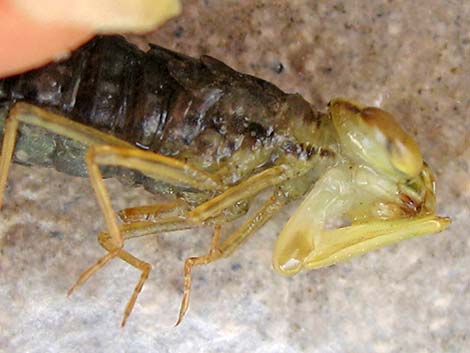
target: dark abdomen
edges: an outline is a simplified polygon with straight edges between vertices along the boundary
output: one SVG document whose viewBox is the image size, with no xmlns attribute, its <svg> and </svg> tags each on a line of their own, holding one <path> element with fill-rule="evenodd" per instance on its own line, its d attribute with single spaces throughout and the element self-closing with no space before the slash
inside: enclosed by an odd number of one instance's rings
<svg viewBox="0 0 470 353">
<path fill-rule="evenodd" d="M 273 163 L 279 154 L 278 150 L 302 143 L 290 132 L 302 125 L 314 126 L 319 117 L 311 111 L 310 105 L 297 95 L 288 95 L 269 83 L 251 76 L 239 73 L 213 58 L 204 56 L 197 60 L 153 45 L 147 53 L 142 51 L 121 37 L 110 36 L 96 38 L 71 54 L 69 58 L 23 74 L 0 80 L 0 100 L 9 103 L 20 100 L 48 108 L 79 122 L 117 136 L 139 147 L 187 161 L 195 166 L 208 170 L 216 170 L 227 165 L 234 168 L 231 162 L 240 163 L 239 159 L 245 154 L 255 156 L 253 161 L 243 166 L 241 174 L 231 177 L 234 182 L 266 164 Z M 77 166 L 77 172 L 68 169 L 66 159 L 58 169 L 74 174 L 83 174 Z M 57 151 L 51 151 L 52 165 L 57 167 Z M 38 160 L 39 164 L 48 165 Z"/>
</svg>

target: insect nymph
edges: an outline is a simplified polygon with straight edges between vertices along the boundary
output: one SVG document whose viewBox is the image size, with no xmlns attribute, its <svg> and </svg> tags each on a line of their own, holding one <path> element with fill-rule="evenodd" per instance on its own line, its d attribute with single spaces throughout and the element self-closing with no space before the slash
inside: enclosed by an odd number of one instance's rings
<svg viewBox="0 0 470 353">
<path fill-rule="evenodd" d="M 98 37 L 75 52 L 67 59 L 21 75 L 0 80 L 0 114 L 5 123 L 0 164 L 0 193 L 3 197 L 11 161 L 49 166 L 74 175 L 89 175 L 106 222 L 106 230 L 99 234 L 98 241 L 108 253 L 82 274 L 70 292 L 113 258 L 118 257 L 141 271 L 141 276 L 125 309 L 123 326 L 152 267 L 124 250 L 125 241 L 131 238 L 203 226 L 214 228 L 210 250 L 206 255 L 188 258 L 184 266 L 184 293 L 177 324 L 181 321 L 188 307 L 192 266 L 209 263 L 232 254 L 240 244 L 292 200 L 304 199 L 279 235 L 274 249 L 273 267 L 282 274 L 292 275 L 303 269 L 312 269 L 330 265 L 379 247 L 415 236 L 438 232 L 446 228 L 451 220 L 435 215 L 434 181 L 429 167 L 424 163 L 416 142 L 400 128 L 391 115 L 382 110 L 343 99 L 332 99 L 325 113 L 317 112 L 298 94 L 287 94 L 267 82 L 235 71 L 215 59 L 205 56 L 195 59 L 155 46 L 144 53 L 120 37 Z M 117 212 L 122 223 L 117 223 L 102 176 L 114 176 L 168 197 L 168 203 L 130 208 Z M 265 189 L 271 189 L 271 194 L 260 208 L 251 213 L 238 229 L 221 240 L 221 226 L 245 215 L 252 200 Z M 346 225 L 334 228 L 330 224 L 338 221 Z"/>
</svg>

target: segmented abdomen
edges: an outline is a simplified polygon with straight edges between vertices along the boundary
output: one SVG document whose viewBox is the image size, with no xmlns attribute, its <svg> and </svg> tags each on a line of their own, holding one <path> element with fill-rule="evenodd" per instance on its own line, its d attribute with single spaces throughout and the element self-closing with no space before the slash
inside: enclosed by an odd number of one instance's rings
<svg viewBox="0 0 470 353">
<path fill-rule="evenodd" d="M 255 155 L 254 160 L 244 163 L 241 174 L 232 176 L 233 182 L 257 168 L 273 162 L 282 153 L 304 153 L 303 146 L 312 142 L 302 140 L 305 128 L 312 129 L 320 123 L 320 118 L 300 96 L 286 94 L 266 81 L 237 72 L 215 59 L 206 56 L 194 59 L 154 45 L 148 52 L 143 52 L 120 36 L 109 36 L 96 38 L 71 54 L 69 58 L 26 73 L 0 81 L 0 101 L 9 102 L 22 100 L 51 109 L 72 119 L 119 137 L 141 148 L 190 161 L 193 165 L 208 170 L 219 169 L 229 162 L 237 152 L 246 151 Z"/>
<path fill-rule="evenodd" d="M 98 37 L 71 54 L 70 58 L 5 80 L 5 92 L 9 92 L 7 99 L 14 101 L 21 100 L 49 108 L 72 119 L 123 138 L 131 142 L 138 142 L 143 139 L 142 129 L 146 122 L 154 121 L 158 124 L 164 122 L 164 110 L 169 96 L 163 92 L 173 92 L 176 88 L 174 83 L 165 78 L 161 69 L 162 63 L 157 61 L 147 61 L 143 52 L 119 37 Z"/>
</svg>

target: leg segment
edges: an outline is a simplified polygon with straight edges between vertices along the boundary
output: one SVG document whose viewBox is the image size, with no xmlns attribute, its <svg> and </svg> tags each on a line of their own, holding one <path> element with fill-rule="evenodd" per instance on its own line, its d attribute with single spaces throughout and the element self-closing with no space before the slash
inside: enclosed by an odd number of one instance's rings
<svg viewBox="0 0 470 353">
<path fill-rule="evenodd" d="M 280 165 L 265 170 L 251 177 L 237 185 L 231 187 L 221 194 L 195 208 L 189 212 L 189 216 L 194 222 L 199 222 L 215 216 L 223 210 L 241 200 L 250 198 L 269 187 L 280 184 L 288 179 L 289 175 L 286 166 Z"/>
<path fill-rule="evenodd" d="M 111 260 L 117 257 L 123 260 L 132 266 L 141 271 L 141 275 L 126 306 L 121 324 L 124 326 L 135 304 L 137 297 L 149 275 L 151 269 L 151 265 L 137 258 L 114 243 L 112 237 L 106 232 L 101 232 L 97 238 L 101 246 L 109 252 L 81 274 L 73 286 L 69 290 L 67 294 L 68 296 L 77 288 L 90 278 L 94 273 L 103 267 Z M 122 225 L 119 230 L 121 235 L 126 239 L 141 235 L 142 232 L 163 232 L 167 231 L 187 229 L 189 225 L 180 219 L 174 217 L 163 220 L 157 224 L 154 222 L 138 222 Z"/>
<path fill-rule="evenodd" d="M 172 201 L 165 203 L 154 205 L 140 206 L 129 208 L 124 209 L 119 211 L 118 214 L 119 218 L 125 223 L 130 223 L 146 221 L 155 222 L 161 219 L 163 215 L 172 214 L 183 216 L 189 210 L 189 206 L 182 200 L 178 199 L 179 200 Z"/>
<path fill-rule="evenodd" d="M 9 170 L 12 160 L 19 124 L 22 123 L 37 126 L 48 130 L 52 132 L 72 139 L 80 142 L 85 145 L 100 144 L 105 144 L 131 148 L 133 147 L 126 142 L 112 136 L 71 120 L 38 107 L 22 102 L 18 102 L 10 110 L 9 116 L 6 118 L 0 163 L 0 209 L 3 203 L 4 191 L 6 186 Z"/>
<path fill-rule="evenodd" d="M 158 180 L 170 183 L 176 185 L 183 185 L 195 188 L 201 190 L 219 190 L 224 187 L 218 183 L 210 174 L 198 170 L 178 160 L 150 152 L 134 149 L 118 147 L 106 145 L 92 145 L 89 150 L 86 157 L 86 161 L 89 173 L 91 184 L 95 191 L 98 202 L 104 215 L 109 233 L 116 245 L 121 247 L 123 242 L 110 201 L 108 193 L 104 184 L 102 175 L 99 169 L 100 165 L 117 166 L 134 169 Z"/>
<path fill-rule="evenodd" d="M 158 220 L 133 222 L 124 224 L 119 227 L 119 231 L 124 240 L 147 235 L 188 229 L 200 226 L 211 225 L 215 225 L 216 231 L 212 239 L 211 245 L 211 249 L 216 249 L 220 235 L 220 225 L 234 219 L 223 216 L 213 218 L 204 224 L 196 224 L 189 222 L 182 217 L 163 214 L 163 218 Z M 142 271 L 141 276 L 125 309 L 122 325 L 124 325 L 147 278 L 151 268 L 149 264 L 138 259 L 124 250 L 114 245 L 111 238 L 107 232 L 101 232 L 98 238 L 99 243 L 109 252 L 81 274 L 77 281 L 68 291 L 68 295 L 85 282 L 97 271 L 103 267 L 111 260 L 118 257 L 130 264 L 132 266 Z M 159 205 L 154 206 L 145 206 L 141 214 L 137 207 L 135 210 L 139 215 L 144 214 L 149 208 L 158 209 Z M 242 215 L 234 213 L 232 218 L 237 218 Z"/>
<path fill-rule="evenodd" d="M 116 247 L 112 240 L 106 232 L 102 232 L 98 237 L 99 244 L 109 252 L 100 259 L 92 266 L 84 272 L 80 276 L 74 285 L 68 291 L 67 295 L 70 295 L 73 291 L 87 280 L 94 273 L 101 268 L 113 258 L 118 257 L 137 269 L 141 271 L 141 275 L 137 284 L 134 289 L 130 299 L 127 304 L 125 309 L 121 326 L 124 326 L 135 304 L 138 295 L 142 289 L 144 284 L 148 277 L 151 270 L 151 265 L 137 258 L 126 251 L 118 247 Z"/>
<path fill-rule="evenodd" d="M 208 190 L 219 191 L 224 189 L 223 185 L 212 175 L 196 169 L 178 160 L 150 152 L 112 146 L 94 145 L 90 147 L 86 159 L 91 183 L 94 189 L 106 222 L 109 233 L 116 243 L 122 245 L 122 240 L 106 188 L 99 167 L 104 165 L 125 167 L 137 170 L 155 179 L 177 185 L 183 185 L 204 191 Z M 197 224 L 218 216 L 224 210 L 243 200 L 249 199 L 268 187 L 282 183 L 290 177 L 286 167 L 281 165 L 267 169 L 249 178 L 245 181 L 228 189 L 219 195 L 197 207 L 188 213 L 188 218 L 192 223 Z"/>
<path fill-rule="evenodd" d="M 133 308 L 139 293 L 148 277 L 151 269 L 151 265 L 137 258 L 123 249 L 115 244 L 111 236 L 106 232 L 101 232 L 98 237 L 98 241 L 103 248 L 109 252 L 81 274 L 75 283 L 69 290 L 67 296 L 89 279 L 92 275 L 107 264 L 111 260 L 117 257 L 121 259 L 141 271 L 141 276 L 126 306 L 121 324 L 124 326 Z M 123 236 L 123 240 L 145 235 L 187 229 L 195 226 L 178 217 L 168 217 L 156 222 L 135 222 L 121 225 L 118 232 Z"/>
<path fill-rule="evenodd" d="M 108 233 L 103 233 L 100 237 L 100 242 L 110 252 L 82 274 L 75 285 L 70 289 L 69 294 L 78 286 L 88 279 L 93 273 L 115 257 L 119 257 L 142 271 L 141 278 L 126 309 L 126 319 L 145 280 L 150 269 L 148 264 L 139 260 L 121 249 L 123 244 L 123 240 L 107 195 L 101 176 L 98 165 L 117 165 L 137 169 L 157 179 L 177 184 L 188 185 L 197 189 L 212 190 L 224 189 L 213 176 L 192 167 L 175 159 L 139 150 L 126 142 L 107 134 L 30 104 L 19 102 L 12 107 L 6 120 L 0 164 L 0 208 L 3 202 L 3 197 L 12 160 L 18 129 L 20 123 L 36 126 L 92 147 L 86 161 L 88 165 L 92 184 L 96 193 L 107 224 Z M 167 219 L 159 224 L 142 222 L 132 223 L 123 228 L 125 237 L 140 236 L 159 229 L 164 231 L 189 228 L 195 225 L 176 219 Z M 152 208 L 128 210 L 121 214 L 127 221 L 147 215 L 154 215 L 163 209 L 156 207 Z M 182 205 L 181 209 L 187 209 L 186 205 Z"/>
<path fill-rule="evenodd" d="M 211 246 L 209 251 L 207 255 L 198 257 L 191 257 L 186 259 L 184 265 L 184 292 L 179 314 L 178 319 L 175 325 L 176 326 L 180 324 L 189 305 L 189 295 L 191 284 L 191 270 L 193 266 L 197 265 L 201 265 L 209 263 L 214 256 L 217 256 L 217 252 L 219 251 L 217 247 L 221 234 L 221 226 L 217 224 L 214 228 L 213 236 L 211 242 Z"/>
<path fill-rule="evenodd" d="M 126 251 L 115 247 L 112 240 L 106 232 L 101 232 L 98 238 L 99 243 L 110 253 L 117 251 L 116 256 L 123 260 L 132 266 L 141 271 L 141 275 L 125 308 L 121 326 L 124 326 L 135 304 L 137 298 L 142 289 L 144 284 L 148 277 L 151 269 L 151 265 L 137 258 Z"/>
<path fill-rule="evenodd" d="M 187 229 L 192 227 L 192 225 L 176 217 L 171 217 L 169 218 L 163 219 L 158 222 L 136 222 L 122 225 L 119 227 L 119 231 L 122 235 L 124 240 L 149 234 L 153 234 Z M 78 287 L 91 277 L 94 273 L 106 265 L 111 260 L 116 257 L 120 257 L 119 252 L 120 248 L 118 248 L 111 242 L 111 238 L 107 232 L 101 232 L 98 237 L 99 243 L 107 250 L 111 249 L 110 253 L 104 256 L 80 275 L 79 279 L 75 283 L 68 292 L 68 296 Z"/>
<path fill-rule="evenodd" d="M 180 324 L 189 306 L 189 301 L 191 282 L 191 271 L 193 266 L 200 265 L 204 265 L 212 262 L 218 259 L 230 256 L 244 241 L 264 224 L 272 217 L 287 203 L 288 199 L 279 192 L 275 192 L 264 204 L 260 209 L 241 225 L 239 229 L 233 233 L 223 242 L 217 246 L 220 236 L 220 229 L 216 227 L 214 233 L 210 250 L 208 254 L 200 257 L 191 257 L 186 260 L 184 266 L 184 288 L 182 301 L 179 314 L 176 325 Z"/>
</svg>

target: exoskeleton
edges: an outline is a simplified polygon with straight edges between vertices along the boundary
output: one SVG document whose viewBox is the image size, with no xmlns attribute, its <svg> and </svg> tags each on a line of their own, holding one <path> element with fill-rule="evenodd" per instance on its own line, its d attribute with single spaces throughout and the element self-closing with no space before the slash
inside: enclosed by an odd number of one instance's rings
<svg viewBox="0 0 470 353">
<path fill-rule="evenodd" d="M 213 227 L 214 231 L 210 250 L 206 255 L 188 258 L 184 265 L 184 293 L 177 323 L 182 319 L 188 307 L 192 266 L 209 263 L 232 254 L 239 245 L 293 199 L 304 199 L 280 233 L 274 248 L 273 267 L 283 275 L 292 275 L 303 269 L 312 269 L 330 265 L 382 246 L 415 236 L 438 232 L 446 228 L 451 220 L 435 215 L 434 179 L 412 137 L 403 131 L 390 114 L 378 108 L 368 107 L 343 99 L 333 99 L 324 113 L 318 112 L 298 94 L 287 94 L 268 82 L 236 71 L 210 56 L 194 59 L 154 45 L 145 53 L 121 37 L 112 36 L 96 38 L 63 60 L 24 74 L 0 80 L 0 100 L 4 130 L 0 169 L 0 196 L 4 193 L 11 161 L 52 167 L 73 175 L 88 175 L 106 221 L 106 230 L 99 234 L 98 241 L 108 253 L 81 275 L 69 293 L 112 259 L 118 257 L 141 271 L 141 276 L 126 307 L 122 324 L 124 325 L 152 267 L 125 250 L 124 243 L 130 238 L 203 226 Z M 118 212 L 121 224 L 113 211 L 103 177 L 115 177 L 168 197 L 168 203 L 130 208 Z M 251 201 L 265 189 L 273 190 L 262 206 L 247 217 L 238 229 L 220 240 L 221 226 L 246 214 Z"/>
</svg>

